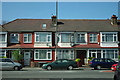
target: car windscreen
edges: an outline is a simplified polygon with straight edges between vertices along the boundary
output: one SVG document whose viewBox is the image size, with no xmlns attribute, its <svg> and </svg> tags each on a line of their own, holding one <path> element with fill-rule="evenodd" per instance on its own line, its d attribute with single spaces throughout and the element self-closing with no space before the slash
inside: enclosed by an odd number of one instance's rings
<svg viewBox="0 0 120 80">
<path fill-rule="evenodd" d="M 13 62 L 9 59 L 6 59 L 6 62 Z"/>
</svg>

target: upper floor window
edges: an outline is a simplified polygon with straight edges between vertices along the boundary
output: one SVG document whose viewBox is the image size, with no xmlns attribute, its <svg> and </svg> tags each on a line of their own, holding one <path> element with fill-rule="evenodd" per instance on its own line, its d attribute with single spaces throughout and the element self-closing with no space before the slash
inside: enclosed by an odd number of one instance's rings
<svg viewBox="0 0 120 80">
<path fill-rule="evenodd" d="M 92 43 L 97 43 L 97 34 L 89 34 L 89 42 Z"/>
<path fill-rule="evenodd" d="M 23 39 L 24 43 L 31 43 L 32 41 L 32 34 L 23 34 Z"/>
<path fill-rule="evenodd" d="M 5 39 L 6 34 L 0 34 L 0 42 L 6 42 L 6 37 Z"/>
<path fill-rule="evenodd" d="M 86 43 L 85 36 L 85 34 L 83 33 L 79 33 L 81 34 L 77 34 L 77 43 Z"/>
<path fill-rule="evenodd" d="M 74 34 L 68 33 L 62 33 L 61 36 L 61 42 L 74 42 Z"/>
<path fill-rule="evenodd" d="M 47 24 L 46 26 L 46 24 L 42 24 L 42 28 L 45 29 L 46 29 Z"/>
<path fill-rule="evenodd" d="M 117 40 L 117 33 L 105 33 L 107 34 L 102 34 L 102 42 L 116 42 Z"/>
<path fill-rule="evenodd" d="M 43 32 L 38 32 L 40 33 L 35 33 L 35 42 L 51 42 L 51 33 Z"/>
<path fill-rule="evenodd" d="M 10 35 L 10 39 L 11 43 L 19 43 L 19 34 L 17 33 L 11 33 Z"/>
</svg>

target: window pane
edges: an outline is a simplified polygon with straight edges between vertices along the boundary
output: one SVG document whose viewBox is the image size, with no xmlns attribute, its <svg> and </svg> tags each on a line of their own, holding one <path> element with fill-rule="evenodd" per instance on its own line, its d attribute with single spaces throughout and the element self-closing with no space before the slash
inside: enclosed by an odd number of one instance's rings
<svg viewBox="0 0 120 80">
<path fill-rule="evenodd" d="M 40 42 L 46 42 L 46 38 L 47 34 L 45 32 L 44 34 L 40 34 Z"/>
<path fill-rule="evenodd" d="M 40 50 L 39 53 L 39 59 L 46 59 L 46 50 Z"/>
<path fill-rule="evenodd" d="M 81 43 L 85 43 L 85 34 L 78 34 L 78 41 L 77 42 Z"/>
<path fill-rule="evenodd" d="M 51 42 L 51 35 L 48 35 L 47 39 L 48 37 L 48 42 Z"/>
<path fill-rule="evenodd" d="M 106 41 L 113 41 L 113 34 L 106 34 Z"/>
<path fill-rule="evenodd" d="M 42 28 L 46 28 L 46 24 L 44 24 L 43 23 Z"/>
<path fill-rule="evenodd" d="M 92 42 L 92 37 L 91 38 L 90 36 L 89 41 Z"/>
<path fill-rule="evenodd" d="M 27 37 L 24 37 L 24 42 L 27 42 Z"/>
<path fill-rule="evenodd" d="M 28 34 L 28 42 L 32 42 L 32 34 Z"/>
<path fill-rule="evenodd" d="M 5 42 L 5 34 L 0 34 L 0 40 L 1 42 Z"/>
<path fill-rule="evenodd" d="M 62 37 L 61 41 L 64 42 L 70 42 L 70 34 L 62 34 L 61 33 Z"/>
<path fill-rule="evenodd" d="M 117 41 L 117 38 L 114 34 L 114 41 Z"/>
<path fill-rule="evenodd" d="M 37 34 L 36 38 L 36 42 L 39 42 L 39 36 Z"/>
<path fill-rule="evenodd" d="M 36 59 L 38 59 L 38 53 L 36 53 Z"/>
<path fill-rule="evenodd" d="M 11 34 L 11 42 L 14 43 L 19 42 L 18 39 L 18 34 Z"/>
<path fill-rule="evenodd" d="M 51 59 L 51 56 L 49 52 L 48 55 L 48 59 Z"/>
<path fill-rule="evenodd" d="M 61 52 L 61 50 L 59 50 L 58 53 L 58 59 L 62 59 Z"/>
</svg>

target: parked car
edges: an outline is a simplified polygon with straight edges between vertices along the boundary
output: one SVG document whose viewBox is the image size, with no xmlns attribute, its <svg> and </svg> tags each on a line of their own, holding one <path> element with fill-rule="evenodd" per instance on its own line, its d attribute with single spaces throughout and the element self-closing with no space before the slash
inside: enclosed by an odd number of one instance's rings
<svg viewBox="0 0 120 80">
<path fill-rule="evenodd" d="M 95 58 L 91 61 L 90 62 L 89 66 L 94 68 L 95 69 L 107 68 L 111 68 L 113 64 L 114 64 L 118 63 L 113 60 L 108 58 Z"/>
<path fill-rule="evenodd" d="M 12 59 L 8 58 L 0 58 L 0 66 L 1 64 L 0 69 L 3 70 L 18 70 L 22 69 L 22 65 L 19 63 L 13 61 Z"/>
<path fill-rule="evenodd" d="M 113 64 L 111 68 L 112 71 L 115 71 L 116 69 L 117 64 Z"/>
<path fill-rule="evenodd" d="M 44 69 L 50 70 L 55 69 L 65 69 L 72 70 L 73 68 L 77 68 L 78 66 L 76 61 L 65 59 L 60 59 L 58 60 L 57 60 L 51 63 L 45 64 L 41 67 Z"/>
<path fill-rule="evenodd" d="M 116 69 L 114 75 L 114 80 L 120 80 L 120 60 L 116 67 Z"/>
</svg>

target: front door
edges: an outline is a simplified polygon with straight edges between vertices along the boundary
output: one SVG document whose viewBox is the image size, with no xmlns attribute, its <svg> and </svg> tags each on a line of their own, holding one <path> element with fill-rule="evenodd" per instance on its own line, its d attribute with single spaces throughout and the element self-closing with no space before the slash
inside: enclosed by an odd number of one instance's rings
<svg viewBox="0 0 120 80">
<path fill-rule="evenodd" d="M 80 58 L 81 60 L 81 62 L 84 66 L 85 62 L 84 64 L 84 59 L 86 55 L 86 51 L 84 50 L 79 50 L 78 49 L 76 58 Z"/>
<path fill-rule="evenodd" d="M 29 66 L 30 64 L 30 52 L 24 52 L 24 64 L 25 66 Z"/>
</svg>

